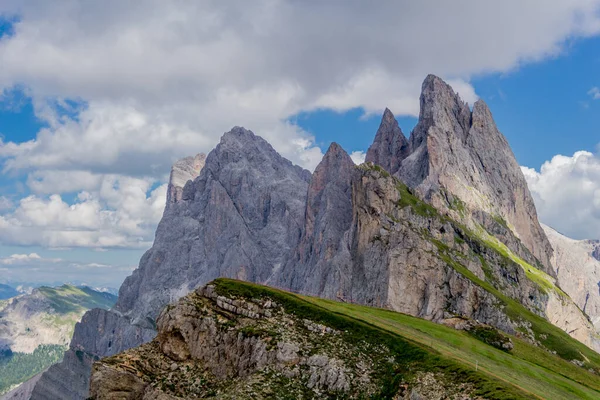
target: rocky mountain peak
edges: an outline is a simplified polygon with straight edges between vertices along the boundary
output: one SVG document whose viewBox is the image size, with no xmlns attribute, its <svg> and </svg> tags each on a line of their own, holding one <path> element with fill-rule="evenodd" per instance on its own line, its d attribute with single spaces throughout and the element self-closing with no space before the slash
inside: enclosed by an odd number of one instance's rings
<svg viewBox="0 0 600 400">
<path fill-rule="evenodd" d="M 281 177 L 289 172 L 299 176 L 307 183 L 310 179 L 310 172 L 294 164 L 280 155 L 266 140 L 261 137 L 256 135 L 251 131 L 242 127 L 236 126 L 228 132 L 224 133 L 218 145 L 209 155 L 206 162 L 206 168 L 214 173 L 224 168 L 248 169 L 252 165 L 252 169 L 263 173 L 269 171 L 277 176 Z"/>
<path fill-rule="evenodd" d="M 342 207 L 349 204 L 351 177 L 355 167 L 354 163 L 350 157 L 338 144 L 334 142 L 330 146 L 323 159 L 316 168 L 311 179 L 308 189 L 306 212 L 306 236 L 312 237 L 315 221 L 319 216 L 318 214 L 326 213 L 331 206 Z M 335 196 L 335 198 L 327 198 L 330 196 Z M 343 232 L 337 232 L 339 235 Z"/>
<path fill-rule="evenodd" d="M 399 178 L 439 208 L 448 208 L 448 194 L 465 204 L 479 224 L 498 232 L 498 238 L 533 264 L 540 264 L 546 272 L 554 274 L 550 264 L 552 249 L 538 221 L 534 203 L 519 166 L 506 139 L 497 128 L 491 112 L 483 100 L 477 100 L 472 110 L 448 84 L 435 75 L 428 75 L 423 83 L 420 99 L 420 114 L 418 122 L 407 141 L 388 109 L 384 114 L 381 125 L 373 144 L 367 154 L 366 160 L 380 166 Z M 493 221 L 504 221 L 497 224 Z"/>
<path fill-rule="evenodd" d="M 313 175 L 320 175 L 327 174 L 329 175 L 334 176 L 339 172 L 331 169 L 342 168 L 354 168 L 354 163 L 348 154 L 340 145 L 335 142 L 333 142 L 329 147 L 322 160 L 315 170 Z"/>
<path fill-rule="evenodd" d="M 463 102 L 459 95 L 455 93 L 452 87 L 440 78 L 434 75 L 428 75 L 422 85 L 422 90 L 420 98 L 420 110 L 419 121 L 411 135 L 410 141 L 413 151 L 419 147 L 428 136 L 430 128 L 437 127 L 441 129 L 446 133 L 455 135 L 464 140 L 470 125 L 471 112 L 467 103 Z"/>
<path fill-rule="evenodd" d="M 332 143 L 320 164 L 316 167 L 308 187 L 306 201 L 304 226 L 299 244 L 276 278 L 277 284 L 286 287 L 316 293 L 326 290 L 328 295 L 333 297 L 343 282 L 345 275 L 340 267 L 331 268 L 335 265 L 349 266 L 351 262 L 348 248 L 344 241 L 344 233 L 349 230 L 352 219 L 352 208 L 351 193 L 352 181 L 358 171 L 349 155 L 336 143 Z"/>
<path fill-rule="evenodd" d="M 379 165 L 390 172 L 395 173 L 398 169 L 402 160 L 409 154 L 409 145 L 408 141 L 402 132 L 395 117 L 390 110 L 386 107 L 381 122 L 373 143 L 368 149 L 365 161 Z"/>
</svg>

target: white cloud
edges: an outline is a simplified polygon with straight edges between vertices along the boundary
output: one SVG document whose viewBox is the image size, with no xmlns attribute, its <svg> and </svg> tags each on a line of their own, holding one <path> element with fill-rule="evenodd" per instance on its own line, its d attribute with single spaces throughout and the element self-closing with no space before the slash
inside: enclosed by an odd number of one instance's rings
<svg viewBox="0 0 600 400">
<path fill-rule="evenodd" d="M 366 152 L 362 151 L 355 151 L 351 153 L 350 156 L 353 162 L 357 165 L 364 163 L 366 156 Z"/>
<path fill-rule="evenodd" d="M 102 175 L 98 187 L 92 192 L 83 191 L 78 194 L 77 199 L 73 204 L 66 203 L 59 194 L 44 196 L 31 195 L 20 200 L 19 204 L 13 212 L 0 216 L 0 241 L 7 244 L 24 245 L 36 245 L 52 248 L 81 247 L 103 248 L 122 247 L 144 248 L 150 245 L 153 235 L 153 230 L 160 219 L 166 199 L 166 184 L 152 189 L 153 180 L 111 175 Z"/>
<path fill-rule="evenodd" d="M 173 160 L 190 152 L 209 151 L 223 131 L 241 124 L 267 137 L 281 153 L 312 169 L 317 163 L 303 153 L 316 152 L 310 137 L 298 129 L 288 129 L 281 121 L 302 110 L 330 108 L 340 111 L 363 106 L 367 113 L 377 112 L 388 106 L 397 114 L 417 115 L 420 82 L 429 71 L 447 77 L 467 102 L 477 98 L 467 80 L 470 75 L 485 72 L 510 70 L 522 63 L 558 54 L 566 37 L 594 35 L 598 31 L 597 2 L 588 0 L 482 3 L 477 1 L 382 2 L 376 7 L 364 2 L 316 3 L 281 1 L 177 3 L 105 1 L 101 4 L 85 3 L 5 0 L 0 11 L 22 15 L 13 36 L 0 42 L 0 89 L 24 83 L 35 99 L 40 114 L 56 123 L 34 141 L 20 145 L 4 144 L 2 153 L 10 158 L 8 168 L 38 167 L 105 170 L 116 173 L 140 173 L 139 169 L 155 167 L 157 173 Z M 89 105 L 75 120 L 58 120 L 43 101 L 47 99 L 73 98 L 86 100 Z"/>
<path fill-rule="evenodd" d="M 581 151 L 570 157 L 558 155 L 543 164 L 539 172 L 531 168 L 521 167 L 533 196 L 539 216 L 541 221 L 568 236 L 577 239 L 600 239 L 600 157 L 589 152 Z"/>
<path fill-rule="evenodd" d="M 46 258 L 43 258 L 36 253 L 32 253 L 28 254 L 13 254 L 8 257 L 0 258 L 0 264 L 7 265 L 25 265 L 35 263 L 43 262 L 47 262 L 54 263 L 62 261 L 61 259 L 54 258 L 50 259 Z"/>
<path fill-rule="evenodd" d="M 600 99 L 600 89 L 597 87 L 593 87 L 588 91 L 588 95 L 589 95 L 595 100 Z"/>
<path fill-rule="evenodd" d="M 341 111 L 362 106 L 367 114 L 378 113 L 388 105 L 396 115 L 418 115 L 420 85 L 427 72 L 443 76 L 471 104 L 477 97 L 469 81 L 471 75 L 516 69 L 519 65 L 559 54 L 566 39 L 596 34 L 600 29 L 597 0 L 480 2 L 466 1 L 378 2 L 377 7 L 362 1 L 330 2 L 305 2 L 280 0 L 183 2 L 174 3 L 155 0 L 128 2 L 117 0 L 86 2 L 31 0 L 2 0 L 0 13 L 20 15 L 14 35 L 0 40 L 0 92 L 21 86 L 32 96 L 37 116 L 49 124 L 32 140 L 22 143 L 0 142 L 0 158 L 5 172 L 27 175 L 27 185 L 34 195 L 21 199 L 15 210 L 0 216 L 0 242 L 54 246 L 114 247 L 147 246 L 162 209 L 164 187 L 148 194 L 151 183 L 163 182 L 174 159 L 213 148 L 221 134 L 235 125 L 243 125 L 269 140 L 278 151 L 293 161 L 312 170 L 323 156 L 313 137 L 286 120 L 299 112 L 327 108 Z M 66 202 L 66 193 L 80 193 L 76 202 Z M 64 99 L 74 100 L 79 105 L 74 107 Z M 352 156 L 360 162 L 360 152 Z"/>
<path fill-rule="evenodd" d="M 0 196 L 0 211 L 4 211 L 10 209 L 14 206 L 13 202 L 8 198 L 4 196 Z"/>
</svg>

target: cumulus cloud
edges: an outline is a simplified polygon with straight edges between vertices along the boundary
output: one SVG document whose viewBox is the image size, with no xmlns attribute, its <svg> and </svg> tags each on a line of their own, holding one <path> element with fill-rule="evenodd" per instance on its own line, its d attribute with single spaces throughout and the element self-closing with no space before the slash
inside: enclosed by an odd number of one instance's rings
<svg viewBox="0 0 600 400">
<path fill-rule="evenodd" d="M 323 156 L 311 135 L 287 121 L 296 113 L 326 108 L 341 111 L 362 107 L 368 116 L 390 106 L 396 115 L 417 115 L 420 85 L 427 72 L 443 76 L 471 104 L 477 97 L 468 79 L 475 74 L 512 70 L 522 64 L 559 54 L 566 39 L 594 35 L 599 32 L 598 1 L 509 1 L 494 3 L 462 0 L 453 2 L 431 0 L 419 2 L 379 1 L 376 7 L 365 1 L 305 2 L 283 0 L 176 2 L 159 1 L 125 2 L 118 0 L 86 2 L 31 0 L 5 0 L 0 3 L 0 15 L 19 16 L 10 36 L 0 38 L 0 92 L 7 93 L 21 87 L 32 99 L 37 116 L 48 124 L 29 142 L 0 141 L 0 155 L 5 173 L 26 175 L 28 189 L 33 193 L 0 216 L 0 242 L 54 246 L 91 246 L 96 248 L 147 245 L 162 208 L 164 188 L 149 192 L 149 182 L 164 182 L 172 162 L 179 157 L 211 150 L 222 133 L 239 124 L 268 139 L 278 151 L 296 163 L 312 170 Z M 77 201 L 66 201 L 66 193 L 80 193 Z M 119 176 L 119 189 L 110 189 L 115 176 Z M 358 151 L 352 158 L 360 162 L 363 156 Z M 131 193 L 124 189 L 125 184 L 133 184 Z"/>
<path fill-rule="evenodd" d="M 5 196 L 0 196 L 0 211 L 4 211 L 12 208 L 13 207 L 13 203 L 10 199 Z"/>
<path fill-rule="evenodd" d="M 0 258 L 0 264 L 6 264 L 4 265 L 13 264 L 20 264 L 34 261 L 38 261 L 42 259 L 37 253 L 32 253 L 28 254 L 13 254 L 8 257 L 4 258 Z"/>
<path fill-rule="evenodd" d="M 466 78 L 475 73 L 510 70 L 522 63 L 559 53 L 564 38 L 598 33 L 597 2 L 587 0 L 484 3 L 473 1 L 380 2 L 377 7 L 358 1 L 332 3 L 279 1 L 178 3 L 105 1 L 101 4 L 6 0 L 0 7 L 1 12 L 20 15 L 12 36 L 0 42 L 0 56 L 4 63 L 0 75 L 0 88 L 6 89 L 24 83 L 36 100 L 37 110 L 45 110 L 44 99 L 68 98 L 83 99 L 90 105 L 77 116 L 40 133 L 34 141 L 18 145 L 4 144 L 2 153 L 10 159 L 6 167 L 118 168 L 121 173 L 168 162 L 190 151 L 208 151 L 222 133 L 234 125 L 244 125 L 271 140 L 280 152 L 309 168 L 316 166 L 315 157 L 302 155 L 305 151 L 314 152 L 313 138 L 298 129 L 289 129 L 281 122 L 297 112 L 323 108 L 342 110 L 363 106 L 367 113 L 377 112 L 389 105 L 397 115 L 417 115 L 420 82 L 429 71 L 448 78 L 465 100 L 472 102 L 476 97 Z M 78 151 L 67 153 L 75 144 Z"/>
<path fill-rule="evenodd" d="M 366 156 L 366 152 L 362 151 L 355 151 L 350 154 L 350 156 L 351 158 L 356 165 L 360 165 L 360 164 L 364 163 Z"/>
<path fill-rule="evenodd" d="M 575 239 L 600 239 L 600 157 L 589 152 L 581 151 L 571 156 L 558 155 L 543 164 L 539 172 L 532 168 L 521 167 L 533 196 L 539 216 L 541 221 L 566 235 Z"/>
<path fill-rule="evenodd" d="M 122 247 L 145 248 L 151 244 L 153 230 L 161 217 L 166 199 L 166 183 L 152 189 L 154 181 L 150 179 L 141 179 L 123 176 L 105 175 L 100 178 L 98 187 L 92 192 L 83 191 L 79 193 L 75 202 L 67 203 L 58 193 L 47 196 L 31 195 L 22 199 L 14 211 L 0 216 L 0 239 L 3 243 L 21 245 L 38 245 L 50 248 L 81 247 L 102 248 Z"/>
</svg>

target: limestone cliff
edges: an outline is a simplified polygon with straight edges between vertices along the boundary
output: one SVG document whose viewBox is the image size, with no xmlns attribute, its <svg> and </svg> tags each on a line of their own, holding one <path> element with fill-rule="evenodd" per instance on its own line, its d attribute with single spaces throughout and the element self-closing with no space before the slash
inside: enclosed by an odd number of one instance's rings
<svg viewBox="0 0 600 400">
<path fill-rule="evenodd" d="M 215 149 L 210 152 L 198 177 L 193 181 L 188 181 L 183 188 L 180 201 L 166 209 L 165 214 L 157 229 L 154 245 L 142 258 L 140 265 L 122 285 L 115 310 L 132 318 L 135 323 L 152 329 L 154 320 L 163 306 L 178 299 L 200 285 L 221 276 L 233 277 L 250 281 L 263 282 L 284 264 L 287 253 L 297 244 L 303 222 L 305 201 L 310 173 L 296 166 L 282 157 L 263 139 L 243 128 L 237 127 L 224 135 Z"/>
<path fill-rule="evenodd" d="M 395 117 L 390 110 L 386 107 L 381 122 L 373 143 L 368 150 L 366 155 L 365 162 L 378 165 L 393 174 L 397 172 L 400 167 L 402 162 L 410 153 L 410 147 L 408 141 L 402 132 Z"/>
</svg>

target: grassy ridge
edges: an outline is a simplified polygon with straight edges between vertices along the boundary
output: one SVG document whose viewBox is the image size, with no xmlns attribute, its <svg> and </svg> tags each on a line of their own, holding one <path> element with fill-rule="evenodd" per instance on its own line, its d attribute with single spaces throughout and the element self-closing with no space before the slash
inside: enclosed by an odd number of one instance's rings
<svg viewBox="0 0 600 400">
<path fill-rule="evenodd" d="M 214 282 L 220 294 L 249 298 L 269 297 L 283 305 L 286 310 L 302 318 L 308 318 L 345 332 L 349 340 L 366 340 L 386 344 L 396 356 L 394 370 L 388 371 L 387 382 L 379 398 L 389 398 L 401 382 L 410 380 L 416 371 L 430 371 L 443 373 L 452 382 L 470 382 L 477 388 L 477 394 L 492 399 L 525 399 L 536 398 L 559 399 L 600 399 L 600 378 L 588 371 L 543 350 L 513 337 L 514 349 L 509 353 L 497 349 L 480 341 L 466 333 L 420 319 L 391 311 L 297 295 L 258 285 L 227 279 L 219 279 Z M 595 359 L 588 362 L 599 367 Z"/>
</svg>

